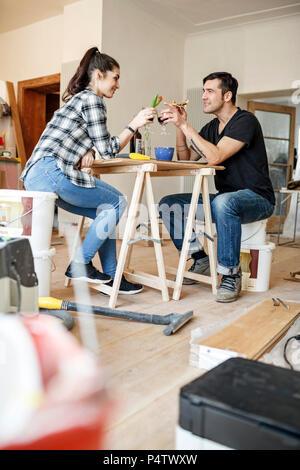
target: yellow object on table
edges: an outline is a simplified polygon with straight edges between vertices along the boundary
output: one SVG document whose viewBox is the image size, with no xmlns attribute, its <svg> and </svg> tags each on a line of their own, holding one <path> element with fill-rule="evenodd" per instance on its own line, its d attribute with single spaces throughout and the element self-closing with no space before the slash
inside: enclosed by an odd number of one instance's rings
<svg viewBox="0 0 300 470">
<path fill-rule="evenodd" d="M 150 156 L 145 155 L 137 153 L 130 153 L 129 156 L 129 158 L 139 160 L 150 160 Z"/>
</svg>

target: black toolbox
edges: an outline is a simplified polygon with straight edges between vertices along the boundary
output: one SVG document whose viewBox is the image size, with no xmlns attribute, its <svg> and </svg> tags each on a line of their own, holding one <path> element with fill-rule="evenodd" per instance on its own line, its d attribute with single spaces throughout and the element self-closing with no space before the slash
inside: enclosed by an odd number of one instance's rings
<svg viewBox="0 0 300 470">
<path fill-rule="evenodd" d="M 300 372 L 241 358 L 230 358 L 180 389 L 179 427 L 199 437 L 232 449 L 243 450 L 269 449 L 288 450 L 300 450 Z"/>
</svg>

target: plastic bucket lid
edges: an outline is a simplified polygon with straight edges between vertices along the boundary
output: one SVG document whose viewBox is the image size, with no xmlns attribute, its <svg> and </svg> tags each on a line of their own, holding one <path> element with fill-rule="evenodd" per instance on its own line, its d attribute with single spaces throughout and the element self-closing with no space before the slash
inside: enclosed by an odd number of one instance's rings
<svg viewBox="0 0 300 470">
<path fill-rule="evenodd" d="M 242 243 L 241 250 L 246 249 L 256 250 L 265 251 L 269 251 L 275 249 L 275 244 L 272 242 L 267 242 L 267 243 L 262 245 L 258 244 L 244 243 Z"/>
<path fill-rule="evenodd" d="M 39 259 L 46 259 L 50 258 L 55 255 L 56 251 L 56 249 L 54 248 L 49 249 L 51 250 L 47 250 L 33 251 L 33 257 Z"/>
<path fill-rule="evenodd" d="M 19 198 L 17 199 L 24 197 L 41 198 L 46 199 L 55 199 L 58 197 L 56 193 L 50 192 L 35 191 L 17 190 L 0 190 L 0 202 L 2 197 L 7 198 L 14 198 L 12 199 Z"/>
</svg>

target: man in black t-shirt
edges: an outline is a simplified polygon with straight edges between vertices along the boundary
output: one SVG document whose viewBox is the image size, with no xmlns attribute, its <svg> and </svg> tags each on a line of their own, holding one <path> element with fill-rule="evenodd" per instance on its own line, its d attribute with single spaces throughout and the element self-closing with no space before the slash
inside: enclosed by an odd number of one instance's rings
<svg viewBox="0 0 300 470">
<path fill-rule="evenodd" d="M 215 223 L 218 237 L 218 263 L 217 272 L 223 275 L 217 293 L 217 302 L 231 302 L 236 300 L 241 290 L 241 270 L 239 266 L 241 238 L 241 223 L 249 223 L 270 217 L 274 209 L 275 200 L 272 186 L 269 176 L 267 157 L 262 131 L 259 122 L 252 113 L 240 109 L 235 105 L 238 82 L 230 73 L 218 72 L 209 75 L 203 79 L 203 111 L 217 116 L 198 132 L 187 122 L 187 115 L 184 109 L 167 103 L 168 107 L 162 111 L 167 122 L 173 122 L 176 127 L 176 147 L 179 160 L 197 160 L 202 157 L 211 165 L 222 165 L 226 169 L 216 172 L 215 183 L 218 193 L 210 195 L 211 201 L 212 218 Z M 191 194 L 175 194 L 163 198 L 159 205 L 159 211 L 177 249 L 181 251 L 185 230 L 185 218 L 191 199 Z M 196 237 L 190 246 L 190 252 L 194 261 L 190 271 L 202 274 L 209 274 L 209 259 Z M 198 212 L 201 212 L 202 200 L 200 195 Z M 190 284 L 194 282 L 185 278 L 183 283 Z M 187 138 L 192 143 L 190 148 L 187 144 Z"/>
</svg>

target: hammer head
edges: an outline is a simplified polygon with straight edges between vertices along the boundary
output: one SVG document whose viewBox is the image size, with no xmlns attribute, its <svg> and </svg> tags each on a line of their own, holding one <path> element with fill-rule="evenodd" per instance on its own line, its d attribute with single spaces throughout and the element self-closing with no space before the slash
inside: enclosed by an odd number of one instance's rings
<svg viewBox="0 0 300 470">
<path fill-rule="evenodd" d="M 164 334 L 168 336 L 174 333 L 192 318 L 193 314 L 193 311 L 189 311 L 184 314 L 178 314 L 176 313 L 170 314 L 170 322 L 166 329 L 162 331 Z"/>
</svg>

